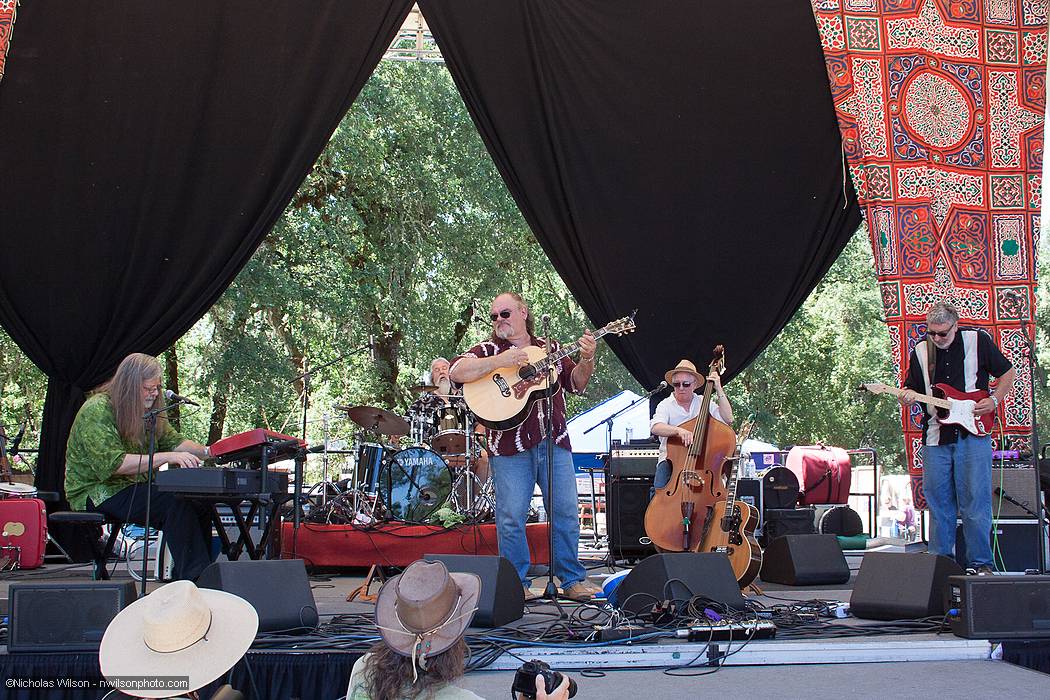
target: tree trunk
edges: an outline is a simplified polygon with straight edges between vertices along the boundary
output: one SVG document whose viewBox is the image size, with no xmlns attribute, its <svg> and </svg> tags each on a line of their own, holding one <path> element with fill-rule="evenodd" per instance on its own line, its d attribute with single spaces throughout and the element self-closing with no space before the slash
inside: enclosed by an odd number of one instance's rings
<svg viewBox="0 0 1050 700">
<path fill-rule="evenodd" d="M 212 408 L 209 423 L 209 429 L 207 441 L 209 445 L 220 439 L 224 436 L 225 422 L 228 411 L 228 398 L 233 378 L 231 370 L 226 370 L 216 383 L 215 390 L 212 397 Z M 215 329 L 215 336 L 221 347 L 230 347 L 227 341 L 237 335 L 242 334 L 247 323 L 249 310 L 235 312 L 232 325 L 228 326 L 224 325 L 217 312 L 211 314 Z"/>
<path fill-rule="evenodd" d="M 376 309 L 374 316 L 381 331 L 372 343 L 375 357 L 375 369 L 380 380 L 379 399 L 381 407 L 397 410 L 400 404 L 400 398 L 397 386 L 399 371 L 398 360 L 400 348 L 403 338 L 403 333 L 388 323 L 382 321 Z"/>
</svg>

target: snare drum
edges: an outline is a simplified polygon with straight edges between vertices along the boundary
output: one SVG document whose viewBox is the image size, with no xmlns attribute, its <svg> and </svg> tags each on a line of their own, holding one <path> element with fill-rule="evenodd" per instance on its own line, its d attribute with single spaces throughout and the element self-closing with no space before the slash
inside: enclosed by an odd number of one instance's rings
<svg viewBox="0 0 1050 700">
<path fill-rule="evenodd" d="M 2 482 L 0 485 L 0 499 L 36 498 L 38 491 L 33 485 L 12 482 Z"/>
<path fill-rule="evenodd" d="M 363 443 L 358 447 L 357 456 L 357 468 L 356 481 L 359 488 L 370 494 L 377 493 L 379 478 L 386 458 L 390 451 L 386 446 L 375 443 Z"/>
</svg>

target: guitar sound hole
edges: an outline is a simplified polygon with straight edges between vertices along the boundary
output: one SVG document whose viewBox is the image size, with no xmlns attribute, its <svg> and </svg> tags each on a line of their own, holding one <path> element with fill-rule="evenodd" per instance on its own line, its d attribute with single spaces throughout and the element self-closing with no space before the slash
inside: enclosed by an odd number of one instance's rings
<svg viewBox="0 0 1050 700">
<path fill-rule="evenodd" d="M 535 368 L 531 364 L 523 367 L 518 370 L 519 378 L 526 380 L 533 378 L 537 373 Z"/>
</svg>

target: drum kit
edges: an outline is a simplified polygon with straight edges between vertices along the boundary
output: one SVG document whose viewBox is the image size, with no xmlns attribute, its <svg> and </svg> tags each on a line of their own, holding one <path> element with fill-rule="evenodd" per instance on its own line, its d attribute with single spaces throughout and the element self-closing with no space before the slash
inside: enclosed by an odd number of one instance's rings
<svg viewBox="0 0 1050 700">
<path fill-rule="evenodd" d="M 351 476 L 335 485 L 335 496 L 314 509 L 311 520 L 322 522 L 370 524 L 383 519 L 427 523 L 443 506 L 473 522 L 489 519 L 494 511 L 494 491 L 487 458 L 483 451 L 484 437 L 462 396 L 437 394 L 435 386 L 421 385 L 413 388 L 419 395 L 403 417 L 388 410 L 371 406 L 335 406 L 358 427 L 351 455 L 354 463 Z"/>
</svg>

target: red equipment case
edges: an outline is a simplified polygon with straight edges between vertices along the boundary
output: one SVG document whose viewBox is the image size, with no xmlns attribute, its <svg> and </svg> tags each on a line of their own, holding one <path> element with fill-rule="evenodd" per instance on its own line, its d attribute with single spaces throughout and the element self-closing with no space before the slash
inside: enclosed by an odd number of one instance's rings
<svg viewBox="0 0 1050 700">
<path fill-rule="evenodd" d="M 33 498 L 0 498 L 0 559 L 18 559 L 18 568 L 23 569 L 37 568 L 43 565 L 47 536 L 47 516 L 44 501 Z"/>
<path fill-rule="evenodd" d="M 847 504 L 849 495 L 851 482 L 851 465 L 849 454 L 842 448 L 818 445 L 814 446 L 797 446 L 791 449 L 787 456 L 786 465 L 797 477 L 800 488 L 799 505 L 827 504 Z"/>
</svg>

